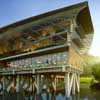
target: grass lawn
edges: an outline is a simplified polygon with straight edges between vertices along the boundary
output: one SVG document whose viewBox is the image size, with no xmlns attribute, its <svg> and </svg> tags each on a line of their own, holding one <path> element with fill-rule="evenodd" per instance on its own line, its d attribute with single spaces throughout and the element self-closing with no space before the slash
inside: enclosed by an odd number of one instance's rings
<svg viewBox="0 0 100 100">
<path fill-rule="evenodd" d="M 92 77 L 80 77 L 80 81 L 81 85 L 82 83 L 86 84 L 90 84 L 92 80 Z"/>
</svg>

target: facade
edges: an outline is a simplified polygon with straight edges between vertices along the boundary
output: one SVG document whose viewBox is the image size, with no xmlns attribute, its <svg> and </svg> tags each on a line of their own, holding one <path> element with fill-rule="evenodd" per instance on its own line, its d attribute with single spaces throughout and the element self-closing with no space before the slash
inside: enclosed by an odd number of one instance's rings
<svg viewBox="0 0 100 100">
<path fill-rule="evenodd" d="M 28 91 L 33 92 L 36 90 L 37 94 L 41 94 L 42 90 L 44 89 L 48 91 L 53 90 L 51 91 L 56 92 L 58 88 L 59 88 L 63 87 L 65 89 L 65 93 L 67 97 L 69 97 L 72 91 L 73 94 L 80 91 L 79 86 L 79 77 L 82 72 L 82 68 L 81 65 L 83 60 L 82 58 L 82 54 L 86 53 L 90 46 L 92 40 L 93 34 L 93 28 L 89 11 L 88 5 L 87 1 L 82 3 L 78 4 L 67 7 L 53 11 L 40 15 L 23 20 L 7 26 L 0 29 L 0 42 L 0 55 L 0 87 L 1 95 L 3 91 L 12 92 L 16 92 Z M 63 85 L 59 87 L 59 80 L 62 80 L 64 84 Z"/>
</svg>

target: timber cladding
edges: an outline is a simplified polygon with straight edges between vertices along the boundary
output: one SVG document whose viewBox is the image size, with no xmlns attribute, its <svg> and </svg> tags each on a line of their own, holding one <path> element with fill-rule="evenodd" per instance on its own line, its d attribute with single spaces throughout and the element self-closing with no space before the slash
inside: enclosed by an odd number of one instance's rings
<svg viewBox="0 0 100 100">
<path fill-rule="evenodd" d="M 80 67 L 80 66 L 82 62 L 82 58 L 80 54 L 78 54 L 78 53 L 74 48 L 70 47 L 69 50 L 69 62 L 68 63 L 73 66 L 76 67 Z"/>
</svg>

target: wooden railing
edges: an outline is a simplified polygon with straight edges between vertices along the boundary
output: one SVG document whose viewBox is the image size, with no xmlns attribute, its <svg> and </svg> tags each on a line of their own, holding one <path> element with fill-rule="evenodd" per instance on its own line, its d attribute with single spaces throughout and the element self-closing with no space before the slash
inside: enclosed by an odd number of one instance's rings
<svg viewBox="0 0 100 100">
<path fill-rule="evenodd" d="M 34 68 L 30 67 L 23 68 L 25 67 L 19 69 L 17 68 L 6 68 L 0 69 L 0 75 L 11 74 L 27 74 L 31 73 L 32 74 L 45 73 L 57 73 L 61 72 L 59 73 L 66 72 L 72 72 L 81 73 L 82 71 L 82 69 L 73 67 L 74 66 L 68 65 L 64 65 L 62 66 L 58 66 L 44 67 L 35 68 L 37 67 Z"/>
</svg>

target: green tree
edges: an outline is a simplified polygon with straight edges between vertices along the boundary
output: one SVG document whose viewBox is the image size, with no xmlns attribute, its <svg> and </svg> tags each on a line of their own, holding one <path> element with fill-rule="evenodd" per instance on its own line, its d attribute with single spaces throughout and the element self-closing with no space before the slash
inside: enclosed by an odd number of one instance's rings
<svg viewBox="0 0 100 100">
<path fill-rule="evenodd" d="M 99 81 L 100 83 L 100 63 L 96 63 L 98 64 L 94 64 L 92 67 L 92 75 L 94 76 L 95 80 Z"/>
<path fill-rule="evenodd" d="M 82 56 L 84 57 L 83 58 L 84 60 L 82 64 L 83 70 L 83 74 L 81 75 L 86 76 L 92 76 L 93 75 L 92 71 L 93 73 L 93 69 L 96 65 L 97 67 L 97 63 L 99 66 L 100 62 L 100 58 L 98 57 L 97 57 L 90 55 L 86 54 Z"/>
</svg>

